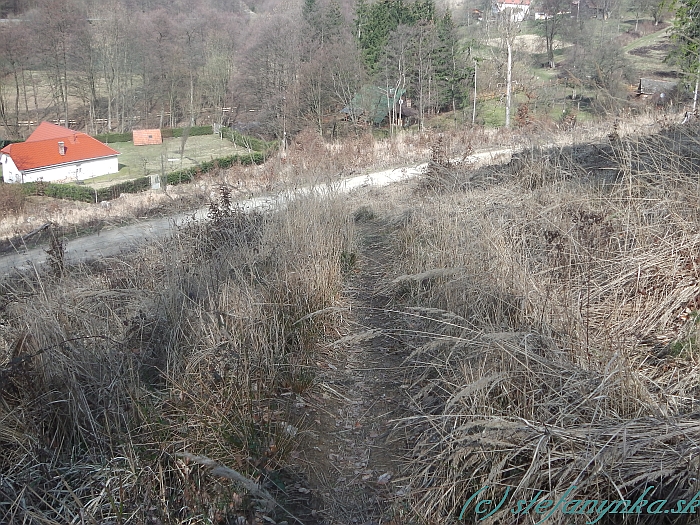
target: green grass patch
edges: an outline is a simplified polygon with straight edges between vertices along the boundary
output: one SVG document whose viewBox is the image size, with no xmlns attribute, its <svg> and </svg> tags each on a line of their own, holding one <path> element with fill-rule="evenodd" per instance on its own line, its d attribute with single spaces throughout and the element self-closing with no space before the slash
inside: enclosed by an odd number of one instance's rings
<svg viewBox="0 0 700 525">
<path fill-rule="evenodd" d="M 623 47 L 623 51 L 628 52 L 633 50 L 644 46 L 655 45 L 661 43 L 668 35 L 668 30 L 669 29 L 665 28 L 661 30 L 644 36 L 636 39 L 627 45 Z"/>
<path fill-rule="evenodd" d="M 204 163 L 234 155 L 244 155 L 250 153 L 245 149 L 238 146 L 228 139 L 222 139 L 217 136 L 209 134 L 205 136 L 193 136 L 188 138 L 185 144 L 184 154 L 179 152 L 183 142 L 181 138 L 166 138 L 161 145 L 136 146 L 131 142 L 124 142 L 110 145 L 120 153 L 119 158 L 120 169 L 117 173 L 89 179 L 85 183 L 94 188 L 99 188 L 116 183 L 163 172 L 168 173 L 200 166 Z"/>
<path fill-rule="evenodd" d="M 505 125 L 505 106 L 496 100 L 490 100 L 477 103 L 477 120 L 483 121 L 484 125 L 488 127 L 501 127 Z"/>
</svg>

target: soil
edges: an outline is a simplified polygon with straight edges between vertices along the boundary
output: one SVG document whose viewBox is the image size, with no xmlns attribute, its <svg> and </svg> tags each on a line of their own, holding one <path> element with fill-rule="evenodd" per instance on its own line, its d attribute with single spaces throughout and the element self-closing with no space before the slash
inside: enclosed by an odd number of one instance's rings
<svg viewBox="0 0 700 525">
<path fill-rule="evenodd" d="M 648 55 L 652 52 L 657 52 L 667 54 L 672 48 L 672 44 L 667 41 L 666 41 L 652 45 L 639 47 L 629 51 L 629 54 L 644 57 Z"/>
<path fill-rule="evenodd" d="M 331 525 L 349 524 L 368 525 L 408 523 L 402 509 L 396 502 L 407 489 L 401 479 L 400 459 L 406 448 L 405 440 L 395 432 L 396 420 L 405 414 L 402 364 L 407 355 L 407 327 L 404 315 L 394 307 L 390 286 L 393 249 L 386 218 L 373 217 L 360 217 L 356 223 L 359 242 L 355 267 L 348 279 L 344 295 L 344 324 L 346 328 L 338 343 L 331 346 L 323 353 L 319 364 L 322 371 L 312 392 L 304 396 L 305 409 L 309 415 L 308 437 L 297 457 L 294 468 L 305 473 L 305 482 L 298 483 L 297 491 L 310 491 L 306 504 L 295 504 L 293 513 L 304 523 Z"/>
</svg>

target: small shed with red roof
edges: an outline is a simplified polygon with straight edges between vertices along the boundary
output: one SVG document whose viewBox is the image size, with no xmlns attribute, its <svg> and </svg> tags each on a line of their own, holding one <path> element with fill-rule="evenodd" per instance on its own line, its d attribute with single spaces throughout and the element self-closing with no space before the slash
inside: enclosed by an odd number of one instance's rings
<svg viewBox="0 0 700 525">
<path fill-rule="evenodd" d="M 160 129 L 146 129 L 144 130 L 133 130 L 132 134 L 133 136 L 133 142 L 135 146 L 146 145 L 159 145 L 163 143 L 161 131 Z"/>
<path fill-rule="evenodd" d="M 75 131 L 43 121 L 25 142 L 11 144 L 0 150 L 0 163 L 2 167 L 4 181 L 10 183 L 34 182 L 40 180 L 47 182 L 72 182 L 118 172 L 118 152 L 87 134 Z"/>
</svg>

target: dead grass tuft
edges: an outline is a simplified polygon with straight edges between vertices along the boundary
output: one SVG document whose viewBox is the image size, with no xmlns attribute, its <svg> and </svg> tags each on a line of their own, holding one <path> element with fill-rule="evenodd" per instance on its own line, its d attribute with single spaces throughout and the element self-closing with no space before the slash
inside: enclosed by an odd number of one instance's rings
<svg viewBox="0 0 700 525">
<path fill-rule="evenodd" d="M 316 346 L 336 324 L 343 254 L 353 252 L 353 219 L 341 200 L 301 197 L 285 210 L 264 215 L 244 213 L 219 200 L 219 214 L 210 221 L 189 223 L 167 241 L 146 247 L 140 254 L 99 261 L 86 268 L 63 267 L 60 280 L 39 274 L 3 284 L 0 307 L 0 521 L 11 523 L 71 523 L 80 520 L 93 523 L 227 523 L 286 512 L 257 506 L 255 495 L 240 479 L 222 478 L 191 461 L 202 455 L 265 487 L 298 442 L 302 423 L 294 413 L 295 394 L 314 385 Z"/>
<path fill-rule="evenodd" d="M 11 215 L 22 213 L 25 205 L 26 197 L 19 187 L 13 185 L 0 182 L 0 220 Z"/>
<path fill-rule="evenodd" d="M 396 298 L 424 312 L 415 318 L 416 348 L 407 362 L 412 365 L 410 393 L 416 415 L 402 422 L 414 446 L 407 462 L 414 508 L 430 523 L 456 523 L 465 501 L 485 484 L 491 487 L 478 497 L 499 500 L 508 486 L 514 501 L 533 498 L 556 500 L 575 484 L 567 499 L 634 500 L 650 486 L 647 499 L 691 500 L 697 491 L 699 429 L 697 415 L 700 387 L 696 321 L 700 307 L 700 219 L 698 215 L 700 151 L 697 128 L 670 128 L 654 136 L 627 136 L 595 145 L 529 150 L 495 175 L 499 185 L 476 186 L 460 182 L 457 171 L 452 191 L 442 184 L 439 193 L 429 193 L 397 229 L 396 242 L 401 277 L 393 282 Z M 570 516 L 559 512 L 550 517 L 552 523 L 585 523 L 591 515 Z M 487 523 L 511 523 L 510 508 L 483 521 Z M 638 522 L 659 523 L 658 516 L 641 514 Z M 600 523 L 618 523 L 620 516 L 610 514 Z M 476 515 L 473 506 L 467 510 L 469 520 Z"/>
</svg>

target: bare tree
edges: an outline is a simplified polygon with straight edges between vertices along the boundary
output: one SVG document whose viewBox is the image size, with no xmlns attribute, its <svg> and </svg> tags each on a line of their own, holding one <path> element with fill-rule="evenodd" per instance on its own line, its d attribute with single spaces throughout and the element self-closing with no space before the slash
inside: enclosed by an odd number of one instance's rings
<svg viewBox="0 0 700 525">
<path fill-rule="evenodd" d="M 563 31 L 568 20 L 570 20 L 571 3 L 567 0 L 545 0 L 542 6 L 544 13 L 544 18 L 538 21 L 538 27 L 545 40 L 547 56 L 547 66 L 550 68 L 555 68 L 554 51 L 555 40 Z"/>
<path fill-rule="evenodd" d="M 57 109 L 57 117 L 64 120 L 67 126 L 69 119 L 68 103 L 69 99 L 69 73 L 73 71 L 71 64 L 77 51 L 75 44 L 78 35 L 85 30 L 86 18 L 75 3 L 71 0 L 39 0 L 38 7 L 31 19 L 31 26 L 34 33 L 50 36 L 36 40 L 41 44 L 37 50 L 48 78 Z"/>
<path fill-rule="evenodd" d="M 506 49 L 507 56 L 506 65 L 506 94 L 505 117 L 505 127 L 510 128 L 510 120 L 512 97 L 512 80 L 513 58 L 513 47 L 515 38 L 519 31 L 519 24 L 508 9 L 499 17 L 499 27 L 503 44 Z"/>
<path fill-rule="evenodd" d="M 27 44 L 29 36 L 26 25 L 18 24 L 10 24 L 0 29 L 0 48 L 4 50 L 0 62 L 0 108 L 0 118 L 12 138 L 17 139 L 21 138 L 20 126 L 21 114 L 27 116 L 29 112 L 29 99 L 27 85 L 27 76 L 31 76 L 31 57 L 32 49 Z"/>
</svg>

